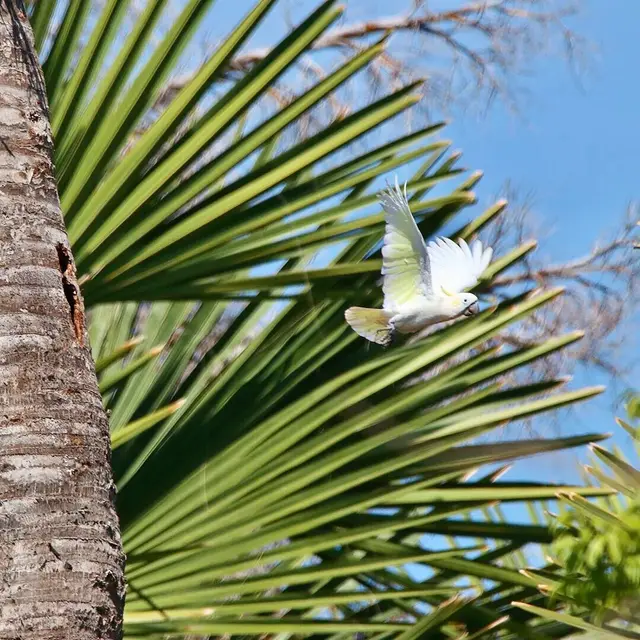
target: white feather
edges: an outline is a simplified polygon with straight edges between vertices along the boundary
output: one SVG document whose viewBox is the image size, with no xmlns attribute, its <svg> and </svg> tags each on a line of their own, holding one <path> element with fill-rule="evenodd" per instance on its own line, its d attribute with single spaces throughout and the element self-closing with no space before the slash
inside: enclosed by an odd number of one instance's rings
<svg viewBox="0 0 640 640">
<path fill-rule="evenodd" d="M 446 289 L 448 293 L 460 293 L 472 288 L 477 284 L 480 277 L 491 261 L 492 253 L 492 248 L 483 249 L 481 241 L 477 240 L 473 243 L 471 248 L 463 239 L 458 239 L 458 244 L 447 238 L 438 238 L 427 245 L 430 265 L 432 286 L 434 291 Z"/>
<path fill-rule="evenodd" d="M 461 238 L 457 244 L 448 238 L 437 238 L 426 246 L 411 212 L 406 194 L 406 184 L 403 192 L 396 179 L 395 188 L 390 187 L 379 195 L 385 214 L 386 227 L 382 251 L 383 261 L 382 273 L 383 274 L 384 310 L 396 310 L 420 304 L 420 300 L 431 299 L 442 295 L 444 290 L 449 293 L 460 293 L 474 287 L 492 259 L 492 248 L 483 249 L 481 241 L 475 241 L 471 247 Z"/>
<path fill-rule="evenodd" d="M 384 309 L 398 309 L 411 303 L 417 297 L 430 297 L 432 290 L 429 275 L 429 257 L 426 246 L 411 212 L 405 192 L 401 190 L 396 178 L 395 189 L 390 187 L 379 195 L 385 214 L 386 227 L 382 251 L 383 261 L 382 273 L 383 278 Z"/>
</svg>

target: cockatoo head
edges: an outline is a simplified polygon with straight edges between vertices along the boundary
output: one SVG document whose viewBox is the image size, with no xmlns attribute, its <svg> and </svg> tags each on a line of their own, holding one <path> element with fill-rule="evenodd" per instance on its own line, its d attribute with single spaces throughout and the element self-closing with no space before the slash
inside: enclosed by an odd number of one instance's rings
<svg viewBox="0 0 640 640">
<path fill-rule="evenodd" d="M 464 292 L 462 293 L 450 293 L 445 291 L 446 295 L 445 298 L 453 317 L 456 317 L 461 315 L 468 316 L 476 315 L 479 311 L 478 297 L 473 294 Z"/>
<path fill-rule="evenodd" d="M 463 315 L 467 316 L 471 316 L 476 315 L 480 311 L 479 307 L 478 298 L 474 294 L 468 293 L 459 294 L 460 303 L 463 308 Z"/>
</svg>

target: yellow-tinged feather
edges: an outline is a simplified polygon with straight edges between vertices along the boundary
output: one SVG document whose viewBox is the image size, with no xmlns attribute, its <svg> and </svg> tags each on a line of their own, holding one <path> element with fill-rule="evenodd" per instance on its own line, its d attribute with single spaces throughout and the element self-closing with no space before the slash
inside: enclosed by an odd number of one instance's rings
<svg viewBox="0 0 640 640">
<path fill-rule="evenodd" d="M 351 307 L 345 311 L 345 318 L 347 322 L 357 334 L 372 342 L 383 345 L 388 344 L 390 339 L 390 329 L 388 323 L 390 317 L 390 313 L 384 310 L 358 307 Z"/>
</svg>

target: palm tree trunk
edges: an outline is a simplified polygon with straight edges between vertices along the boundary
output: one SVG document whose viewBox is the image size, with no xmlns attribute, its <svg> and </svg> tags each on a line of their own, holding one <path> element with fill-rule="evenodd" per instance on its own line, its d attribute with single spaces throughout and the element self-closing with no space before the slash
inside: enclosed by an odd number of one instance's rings
<svg viewBox="0 0 640 640">
<path fill-rule="evenodd" d="M 123 555 L 114 503 L 115 493 L 111 470 L 108 422 L 99 394 L 93 361 L 87 344 L 83 309 L 59 203 L 52 162 L 52 139 L 41 71 L 34 50 L 31 30 L 19 0 L 0 0 L 0 638 L 85 640 L 121 638 L 124 591 Z"/>
</svg>

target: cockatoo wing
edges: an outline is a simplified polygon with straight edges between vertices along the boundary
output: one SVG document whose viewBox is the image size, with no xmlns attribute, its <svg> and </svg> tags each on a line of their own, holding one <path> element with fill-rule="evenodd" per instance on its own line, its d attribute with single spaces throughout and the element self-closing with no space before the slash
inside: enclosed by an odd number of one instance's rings
<svg viewBox="0 0 640 640">
<path fill-rule="evenodd" d="M 386 225 L 382 251 L 383 263 L 382 270 L 383 280 L 384 310 L 396 310 L 420 298 L 429 296 L 432 290 L 429 274 L 429 255 L 424 241 L 411 212 L 405 191 L 401 190 L 396 178 L 396 188 L 390 187 L 381 193 L 379 198 L 384 210 Z"/>
<path fill-rule="evenodd" d="M 481 242 L 477 239 L 470 247 L 463 239 L 459 239 L 457 244 L 448 238 L 437 238 L 429 243 L 427 247 L 429 258 L 432 285 L 434 292 L 459 293 L 469 290 L 477 284 L 480 277 L 491 261 L 492 255 L 492 248 L 484 248 Z"/>
</svg>

